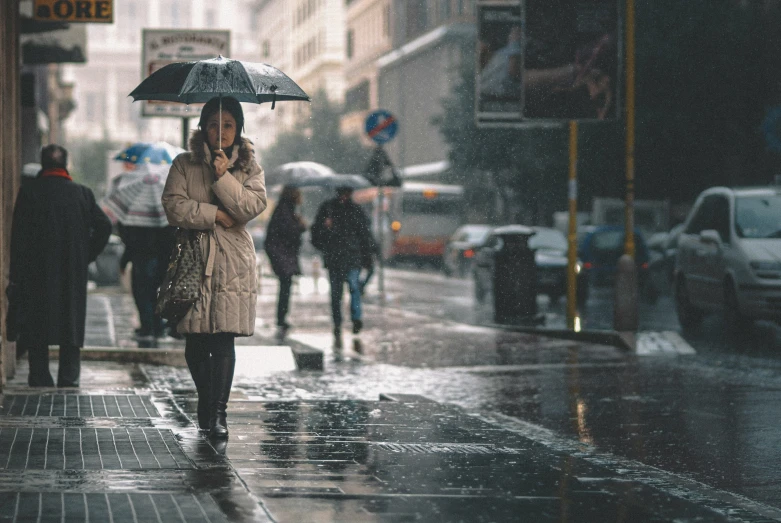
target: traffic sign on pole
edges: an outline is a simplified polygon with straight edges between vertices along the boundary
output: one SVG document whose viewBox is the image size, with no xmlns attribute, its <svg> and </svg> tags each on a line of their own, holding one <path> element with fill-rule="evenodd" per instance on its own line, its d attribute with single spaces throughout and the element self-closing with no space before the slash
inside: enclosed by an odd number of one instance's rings
<svg viewBox="0 0 781 523">
<path fill-rule="evenodd" d="M 389 112 L 385 110 L 376 110 L 368 115 L 365 122 L 365 129 L 368 136 L 376 143 L 381 145 L 388 142 L 394 138 L 398 130 L 398 123 L 395 117 Z"/>
</svg>

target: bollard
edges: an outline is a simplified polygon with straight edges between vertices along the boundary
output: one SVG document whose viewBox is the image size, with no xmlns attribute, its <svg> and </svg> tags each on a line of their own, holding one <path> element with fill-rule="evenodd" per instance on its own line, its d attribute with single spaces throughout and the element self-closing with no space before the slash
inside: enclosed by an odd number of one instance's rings
<svg viewBox="0 0 781 523">
<path fill-rule="evenodd" d="M 638 328 L 638 280 L 637 269 L 634 260 L 631 256 L 625 254 L 620 257 L 617 266 L 614 293 L 614 328 L 633 346 L 634 335 Z"/>
</svg>

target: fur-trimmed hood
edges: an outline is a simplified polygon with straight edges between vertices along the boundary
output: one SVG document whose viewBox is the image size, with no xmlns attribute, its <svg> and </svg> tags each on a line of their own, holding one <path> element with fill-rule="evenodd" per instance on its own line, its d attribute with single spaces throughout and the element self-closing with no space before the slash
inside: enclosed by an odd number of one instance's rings
<svg viewBox="0 0 781 523">
<path fill-rule="evenodd" d="M 228 170 L 236 168 L 243 171 L 248 171 L 255 160 L 255 156 L 254 145 L 249 139 L 242 137 L 240 146 L 234 149 L 229 161 Z M 204 162 L 211 165 L 211 153 L 206 143 L 203 132 L 198 129 L 192 132 L 189 142 L 189 152 L 191 153 L 193 160 L 199 163 Z"/>
</svg>

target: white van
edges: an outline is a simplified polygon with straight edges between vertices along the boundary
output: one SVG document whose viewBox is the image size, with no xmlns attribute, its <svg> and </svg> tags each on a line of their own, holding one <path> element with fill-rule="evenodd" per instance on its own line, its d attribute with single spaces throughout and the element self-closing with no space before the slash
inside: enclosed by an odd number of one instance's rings
<svg viewBox="0 0 781 523">
<path fill-rule="evenodd" d="M 734 333 L 746 328 L 754 319 L 765 319 L 781 323 L 781 187 L 733 188 L 716 187 L 706 190 L 700 195 L 688 216 L 679 240 L 675 270 L 675 292 L 678 317 L 682 327 L 688 329 L 697 326 L 706 312 L 722 311 L 729 331 Z"/>
</svg>

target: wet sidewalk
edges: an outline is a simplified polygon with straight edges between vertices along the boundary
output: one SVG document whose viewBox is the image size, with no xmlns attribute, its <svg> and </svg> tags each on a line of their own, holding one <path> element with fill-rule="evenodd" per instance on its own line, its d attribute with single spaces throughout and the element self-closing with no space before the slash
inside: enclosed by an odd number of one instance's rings
<svg viewBox="0 0 781 523">
<path fill-rule="evenodd" d="M 314 399 L 281 401 L 237 387 L 229 405 L 230 438 L 226 445 L 207 441 L 194 427 L 195 401 L 192 385 L 182 377 L 185 369 L 111 362 L 84 362 L 81 390 L 27 389 L 24 363 L 3 394 L 0 421 L 0 519 L 11 521 L 161 521 L 393 522 L 412 521 L 451 522 L 558 521 L 771 521 L 761 505 L 747 510 L 747 502 L 635 463 L 614 460 L 586 449 L 555 448 L 555 439 L 539 437 L 522 425 L 506 426 L 421 397 L 388 394 L 376 401 Z M 247 367 L 240 355 L 238 368 Z"/>
</svg>

